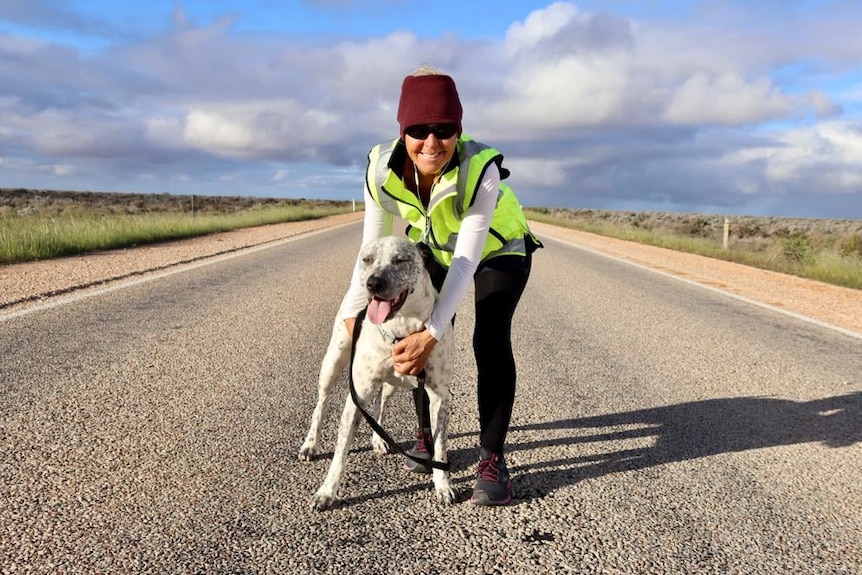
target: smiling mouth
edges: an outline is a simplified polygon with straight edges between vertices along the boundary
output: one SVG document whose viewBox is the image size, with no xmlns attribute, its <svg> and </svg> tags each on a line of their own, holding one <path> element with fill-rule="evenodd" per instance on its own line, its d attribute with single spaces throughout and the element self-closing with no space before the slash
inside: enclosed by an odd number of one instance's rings
<svg viewBox="0 0 862 575">
<path fill-rule="evenodd" d="M 367 310 L 367 317 L 373 324 L 378 325 L 384 323 L 390 319 L 400 310 L 407 298 L 408 292 L 405 290 L 395 298 L 389 300 L 380 298 L 375 296 L 370 299 Z"/>
</svg>

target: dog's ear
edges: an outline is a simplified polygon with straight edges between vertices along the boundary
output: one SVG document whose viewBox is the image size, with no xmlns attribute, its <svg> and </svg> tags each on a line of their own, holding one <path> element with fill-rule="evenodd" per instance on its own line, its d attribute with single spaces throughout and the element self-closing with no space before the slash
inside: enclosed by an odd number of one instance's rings
<svg viewBox="0 0 862 575">
<path fill-rule="evenodd" d="M 439 265 L 434 256 L 429 246 L 423 242 L 417 242 L 415 245 L 422 258 L 424 266 L 430 275 L 433 277 Z"/>
</svg>

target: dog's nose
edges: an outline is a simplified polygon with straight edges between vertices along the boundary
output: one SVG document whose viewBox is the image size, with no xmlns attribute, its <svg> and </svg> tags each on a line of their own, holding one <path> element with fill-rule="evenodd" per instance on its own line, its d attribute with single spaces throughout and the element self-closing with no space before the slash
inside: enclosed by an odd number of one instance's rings
<svg viewBox="0 0 862 575">
<path fill-rule="evenodd" d="M 366 286 L 369 292 L 374 293 L 380 292 L 386 288 L 386 282 L 385 278 L 378 276 L 369 276 L 366 282 Z"/>
</svg>

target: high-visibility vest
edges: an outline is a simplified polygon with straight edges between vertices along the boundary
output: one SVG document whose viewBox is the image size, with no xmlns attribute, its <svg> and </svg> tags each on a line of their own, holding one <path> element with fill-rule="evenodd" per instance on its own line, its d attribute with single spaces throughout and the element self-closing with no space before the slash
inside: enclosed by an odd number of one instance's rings
<svg viewBox="0 0 862 575">
<path fill-rule="evenodd" d="M 509 173 L 501 166 L 503 157 L 499 151 L 462 135 L 456 144 L 457 165 L 443 174 L 432 188 L 427 209 L 416 195 L 405 186 L 404 181 L 389 167 L 390 159 L 399 144 L 398 139 L 376 146 L 369 151 L 366 184 L 375 203 L 387 212 L 405 219 L 409 224 L 407 235 L 413 241 L 423 241 L 430 247 L 438 261 L 448 267 L 451 263 L 462 219 L 473 202 L 485 172 L 490 164 L 496 163 L 501 172 L 501 180 Z M 482 261 L 501 255 L 527 255 L 525 235 L 531 235 L 519 201 L 510 187 L 501 181 L 496 205 L 489 232 L 482 254 Z"/>
</svg>

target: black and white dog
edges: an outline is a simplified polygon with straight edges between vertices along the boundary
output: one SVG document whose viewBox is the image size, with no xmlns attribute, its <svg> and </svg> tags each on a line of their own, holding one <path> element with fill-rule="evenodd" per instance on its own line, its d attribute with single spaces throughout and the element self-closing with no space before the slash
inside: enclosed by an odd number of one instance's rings
<svg viewBox="0 0 862 575">
<path fill-rule="evenodd" d="M 377 418 L 380 423 L 386 401 L 396 388 L 415 389 L 418 385 L 418 378 L 394 372 L 391 351 L 395 342 L 423 328 L 432 311 L 437 294 L 428 271 L 434 264 L 433 256 L 428 248 L 394 236 L 387 236 L 368 243 L 359 254 L 360 280 L 367 293 L 369 303 L 364 320 L 354 328 L 361 329 L 354 353 L 352 376 L 359 401 L 366 410 L 373 410 L 378 403 Z M 425 367 L 425 388 L 429 396 L 432 433 L 434 439 L 433 460 L 445 464 L 447 460 L 447 432 L 450 398 L 449 388 L 452 372 L 453 337 L 450 330 L 435 346 Z M 352 341 L 342 321 L 335 319 L 331 339 L 319 373 L 318 399 L 307 436 L 299 452 L 299 460 L 310 460 L 314 457 L 320 434 L 320 425 L 324 407 L 334 383 L 350 359 Z M 336 444 L 327 475 L 312 499 L 312 505 L 319 510 L 329 509 L 337 502 L 344 469 L 344 460 L 351 447 L 361 415 L 349 394 L 341 417 Z M 447 470 L 434 467 L 432 475 L 437 499 L 447 505 L 456 499 Z M 389 449 L 385 441 L 375 433 L 371 442 L 376 453 L 387 453 Z"/>
</svg>

